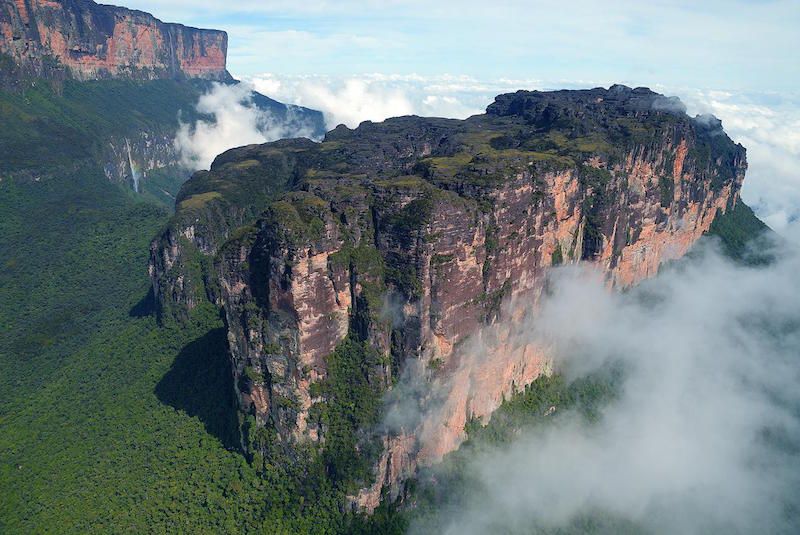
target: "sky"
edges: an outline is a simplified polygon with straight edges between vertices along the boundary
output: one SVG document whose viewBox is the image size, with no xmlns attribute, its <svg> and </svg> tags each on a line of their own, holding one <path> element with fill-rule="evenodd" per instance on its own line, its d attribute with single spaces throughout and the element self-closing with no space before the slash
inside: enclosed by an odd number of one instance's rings
<svg viewBox="0 0 800 535">
<path fill-rule="evenodd" d="M 242 1 L 193 0 L 127 0 L 127 7 L 148 11 L 163 20 L 228 31 L 229 39 L 228 68 L 235 77 L 250 82 L 256 90 L 282 101 L 322 110 L 330 128 L 342 123 L 354 128 L 363 120 L 379 121 L 396 115 L 415 114 L 463 118 L 483 111 L 496 94 L 521 89 L 587 88 L 622 83 L 632 87 L 643 86 L 683 99 L 691 113 L 712 113 L 722 119 L 728 134 L 748 148 L 749 171 L 742 196 L 771 227 L 781 230 L 800 219 L 800 59 L 800 0 L 625 0 L 598 2 L 591 0 L 480 0 L 370 0 Z M 273 138 L 256 133 L 232 136 L 238 142 L 262 142 Z M 198 139 L 212 139 L 216 132 L 209 130 Z M 225 106 L 225 113 L 238 106 L 236 102 Z M 197 159 L 209 163 L 211 156 Z"/>
<path fill-rule="evenodd" d="M 226 147 L 302 134 L 302 128 L 289 131 L 252 107 L 250 88 L 285 102 L 323 110 L 328 127 L 409 114 L 463 118 L 483 111 L 496 94 L 523 89 L 587 88 L 622 83 L 681 97 L 690 115 L 709 112 L 722 119 L 727 134 L 747 148 L 749 167 L 742 195 L 762 219 L 785 236 L 800 238 L 800 64 L 800 0 L 609 1 L 478 1 L 474 0 L 292 1 L 131 0 L 127 6 L 146 10 L 165 20 L 229 31 L 229 71 L 248 85 L 235 88 L 218 86 L 199 100 L 197 108 L 217 119 L 182 127 L 178 140 L 185 157 L 203 169 Z M 595 272 L 567 268 L 554 271 L 551 296 L 543 301 L 532 325 L 522 325 L 520 336 L 552 348 L 556 366 L 570 379 L 621 360 L 628 371 L 619 398 L 604 409 L 596 425 L 588 426 L 574 414 L 557 412 L 553 426 L 540 433 L 523 433 L 508 446 L 474 459 L 468 469 L 477 488 L 463 489 L 464 504 L 436 514 L 432 526 L 412 525 L 412 533 L 474 533 L 526 531 L 534 520 L 548 527 L 565 526 L 581 511 L 600 509 L 632 520 L 655 533 L 791 533 L 795 525 L 784 524 L 783 506 L 797 507 L 799 480 L 797 452 L 779 446 L 800 444 L 797 349 L 799 345 L 800 255 L 780 240 L 773 246 L 777 261 L 770 266 L 735 267 L 707 243 L 698 260 L 627 293 L 610 293 Z"/>
<path fill-rule="evenodd" d="M 544 0 L 442 0 L 435 2 L 419 0 L 309 0 L 303 1 L 129 0 L 126 5 L 153 13 L 163 20 L 226 30 L 229 35 L 229 68 L 239 76 L 264 72 L 337 75 L 370 72 L 430 75 L 446 73 L 465 74 L 485 79 L 506 78 L 532 78 L 559 81 L 619 82 L 636 85 L 662 84 L 734 90 L 793 91 L 800 81 L 800 72 L 794 52 L 800 48 L 800 3 L 795 0 L 662 0 L 642 1 Z"/>
</svg>

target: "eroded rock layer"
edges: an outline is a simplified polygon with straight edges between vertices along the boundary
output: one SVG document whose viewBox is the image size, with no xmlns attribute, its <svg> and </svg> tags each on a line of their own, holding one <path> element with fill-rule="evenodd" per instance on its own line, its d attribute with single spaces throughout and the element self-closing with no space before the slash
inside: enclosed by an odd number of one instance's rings
<svg viewBox="0 0 800 535">
<path fill-rule="evenodd" d="M 414 407 L 385 414 L 380 424 L 357 435 L 353 456 L 370 460 L 373 478 L 362 478 L 353 503 L 371 511 L 385 493 L 397 495 L 401 481 L 421 464 L 433 463 L 460 444 L 468 420 L 489 417 L 505 397 L 549 370 L 543 350 L 529 345 L 519 331 L 543 289 L 547 269 L 562 263 L 592 262 L 605 272 L 609 285 L 625 288 L 655 274 L 663 262 L 681 257 L 721 213 L 736 203 L 746 168 L 745 150 L 727 137 L 716 119 L 688 117 L 679 103 L 642 88 L 615 87 L 582 91 L 522 92 L 499 96 L 484 114 L 463 121 L 406 117 L 333 130 L 321 145 L 297 140 L 235 149 L 218 157 L 210 172 L 199 173 L 185 186 L 174 223 L 152 246 L 151 275 L 163 310 L 186 310 L 208 297 L 224 309 L 237 394 L 247 419 L 242 446 L 266 454 L 272 445 L 318 444 L 324 450 L 339 435 L 330 411 L 336 395 L 331 370 L 346 339 L 370 349 L 357 371 L 359 388 L 365 384 Z"/>
<path fill-rule="evenodd" d="M 215 80 L 226 80 L 230 78 L 226 70 L 227 35 L 224 31 L 195 29 L 178 24 L 164 23 L 147 13 L 114 6 L 101 5 L 89 0 L 3 0 L 0 4 L 0 51 L 33 75 L 54 76 L 61 74 L 65 68 L 72 77 L 80 79 L 93 79 L 115 77 L 143 79 L 194 77 Z"/>
</svg>

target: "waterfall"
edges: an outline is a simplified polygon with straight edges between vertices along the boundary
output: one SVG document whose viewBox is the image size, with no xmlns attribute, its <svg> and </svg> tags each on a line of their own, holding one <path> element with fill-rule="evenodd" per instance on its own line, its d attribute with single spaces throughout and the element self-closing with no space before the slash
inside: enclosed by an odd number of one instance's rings
<svg viewBox="0 0 800 535">
<path fill-rule="evenodd" d="M 131 150 L 128 138 L 125 139 L 127 150 L 130 169 L 133 181 L 133 187 L 135 192 L 139 193 L 139 174 L 134 162 L 132 158 Z"/>
</svg>

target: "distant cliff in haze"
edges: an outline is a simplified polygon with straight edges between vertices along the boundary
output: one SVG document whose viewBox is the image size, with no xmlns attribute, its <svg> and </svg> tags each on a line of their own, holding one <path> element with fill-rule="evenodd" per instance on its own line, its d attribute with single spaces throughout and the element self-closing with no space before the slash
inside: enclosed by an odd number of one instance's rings
<svg viewBox="0 0 800 535">
<path fill-rule="evenodd" d="M 0 4 L 0 52 L 8 56 L 26 74 L 47 77 L 69 76 L 80 80 L 114 78 L 147 80 L 169 78 L 198 78 L 222 81 L 231 79 L 226 69 L 227 35 L 224 31 L 191 28 L 180 24 L 164 23 L 148 13 L 115 6 L 101 5 L 89 0 L 3 0 Z"/>
</svg>

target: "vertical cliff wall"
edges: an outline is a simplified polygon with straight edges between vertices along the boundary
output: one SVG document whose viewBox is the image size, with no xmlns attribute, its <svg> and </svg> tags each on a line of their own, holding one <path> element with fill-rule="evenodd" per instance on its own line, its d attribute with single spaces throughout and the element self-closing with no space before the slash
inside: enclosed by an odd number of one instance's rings
<svg viewBox="0 0 800 535">
<path fill-rule="evenodd" d="M 97 4 L 90 0 L 3 0 L 0 4 L 0 50 L 31 75 L 54 76 L 67 74 L 78 79 L 92 79 L 118 77 L 137 79 L 178 78 L 192 77 L 215 80 L 227 80 L 231 77 L 226 70 L 227 33 L 216 30 L 203 30 L 176 24 L 164 23 L 147 13 L 118 7 Z"/>
<path fill-rule="evenodd" d="M 373 478 L 361 478 L 352 503 L 371 511 L 387 491 L 391 497 L 401 491 L 400 482 L 420 465 L 435 462 L 462 442 L 466 423 L 473 418 L 488 418 L 504 398 L 549 370 L 546 351 L 528 343 L 520 331 L 534 308 L 552 266 L 589 261 L 605 272 L 610 286 L 625 288 L 655 274 L 662 263 L 683 256 L 719 215 L 736 204 L 746 168 L 745 151 L 726 136 L 717 120 L 687 117 L 679 103 L 642 88 L 616 87 L 583 91 L 525 92 L 499 96 L 486 114 L 461 121 L 407 117 L 331 131 L 321 145 L 289 142 L 237 149 L 221 155 L 211 169 L 188 182 L 174 223 L 152 247 L 151 275 L 163 310 L 188 308 L 208 297 L 224 309 L 237 395 L 249 423 L 243 427 L 243 446 L 250 451 L 268 452 L 271 444 L 316 444 L 323 452 L 339 445 L 340 421 L 330 415 L 343 411 L 331 366 L 339 366 L 352 344 L 362 344 L 379 357 L 350 350 L 350 359 L 361 359 L 350 379 L 384 394 L 400 389 L 401 411 L 388 415 L 383 426 L 355 433 L 352 458 L 370 462 Z"/>
</svg>

